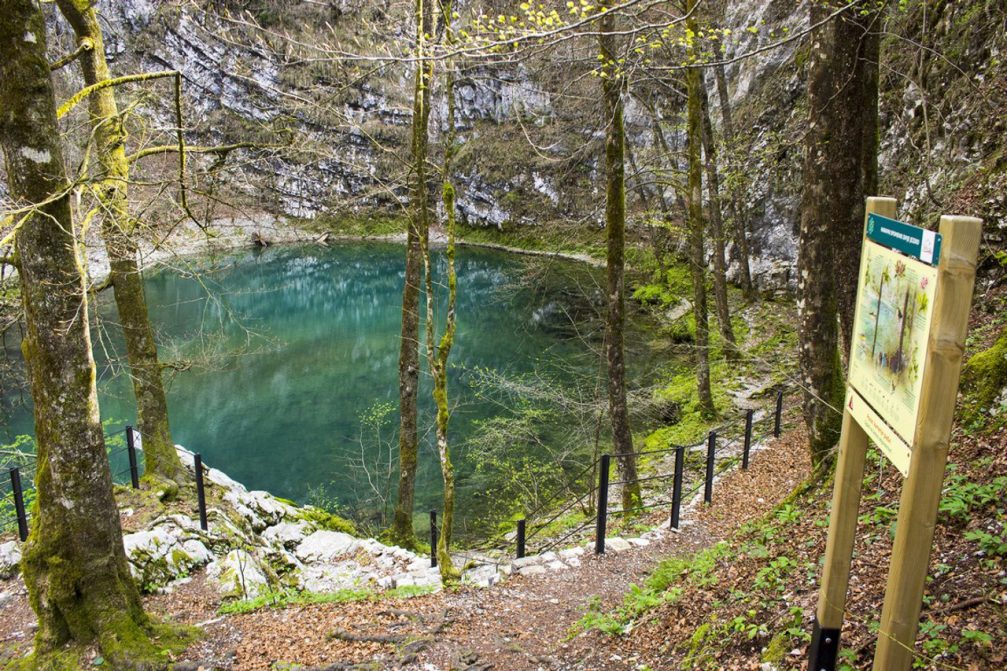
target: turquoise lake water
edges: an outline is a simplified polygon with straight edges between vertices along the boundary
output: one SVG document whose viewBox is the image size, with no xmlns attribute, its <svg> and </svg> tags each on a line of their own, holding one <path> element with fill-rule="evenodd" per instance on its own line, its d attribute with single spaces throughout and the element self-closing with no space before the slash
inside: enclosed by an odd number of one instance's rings
<svg viewBox="0 0 1007 671">
<path fill-rule="evenodd" d="M 388 496 L 387 456 L 397 428 L 397 363 L 405 248 L 398 244 L 350 243 L 329 247 L 276 247 L 232 253 L 213 259 L 191 259 L 145 275 L 150 317 L 158 334 L 162 359 L 186 362 L 186 369 L 168 373 L 170 420 L 175 441 L 202 454 L 205 461 L 248 486 L 305 503 L 320 491 L 352 511 L 375 504 L 370 482 Z M 458 329 L 450 379 L 451 399 L 456 402 L 451 431 L 459 474 L 461 526 L 484 512 L 478 493 L 465 488 L 471 465 L 466 462 L 464 444 L 479 420 L 506 413 L 507 409 L 479 399 L 468 383 L 477 367 L 520 375 L 554 365 L 590 373 L 599 363 L 584 343 L 556 332 L 555 317 L 565 311 L 552 292 L 515 288 L 515 282 L 546 269 L 553 280 L 533 282 L 540 289 L 548 283 L 582 285 L 591 272 L 578 263 L 537 259 L 485 249 L 461 248 L 458 255 L 459 288 Z M 98 364 L 100 406 L 109 434 L 136 420 L 129 381 L 121 369 L 122 344 L 110 295 L 100 296 L 100 325 L 92 332 Z M 32 431 L 30 400 L 9 390 L 0 397 L 0 444 Z M 424 511 L 437 506 L 442 485 L 430 434 L 422 447 L 417 508 Z M 421 431 L 432 426 L 433 409 L 427 379 L 421 391 Z M 387 408 L 379 439 L 372 426 L 362 430 L 361 417 L 380 409 Z M 7 355 L 18 357 L 16 343 L 7 342 Z M 112 470 L 125 466 L 120 456 Z M 371 478 L 359 467 L 366 461 Z"/>
</svg>

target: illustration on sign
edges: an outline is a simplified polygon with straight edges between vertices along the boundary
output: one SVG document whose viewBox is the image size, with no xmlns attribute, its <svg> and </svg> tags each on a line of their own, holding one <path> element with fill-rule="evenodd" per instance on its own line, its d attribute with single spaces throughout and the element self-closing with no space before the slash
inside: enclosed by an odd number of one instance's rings
<svg viewBox="0 0 1007 671">
<path fill-rule="evenodd" d="M 892 427 L 905 442 L 911 445 L 913 441 L 937 279 L 937 269 L 867 240 L 864 246 L 858 301 L 857 321 L 854 325 L 849 382 L 860 394 Z"/>
</svg>

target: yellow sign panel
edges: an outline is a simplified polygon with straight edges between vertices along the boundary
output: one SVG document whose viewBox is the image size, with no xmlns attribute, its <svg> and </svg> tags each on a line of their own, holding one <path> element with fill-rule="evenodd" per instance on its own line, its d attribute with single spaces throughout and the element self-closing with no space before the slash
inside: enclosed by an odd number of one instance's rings
<svg viewBox="0 0 1007 671">
<path fill-rule="evenodd" d="M 937 280 L 937 269 L 866 239 L 864 243 L 860 274 L 858 299 L 849 366 L 849 384 L 891 428 L 904 444 L 913 445 Z M 867 430 L 867 424 L 860 422 Z"/>
</svg>

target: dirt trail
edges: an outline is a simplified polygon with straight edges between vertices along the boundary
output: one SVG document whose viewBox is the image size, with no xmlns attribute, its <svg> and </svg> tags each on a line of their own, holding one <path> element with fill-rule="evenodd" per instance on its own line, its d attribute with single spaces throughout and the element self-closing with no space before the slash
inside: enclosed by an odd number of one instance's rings
<svg viewBox="0 0 1007 671">
<path fill-rule="evenodd" d="M 464 669 L 470 671 L 500 670 L 635 669 L 635 659 L 619 657 L 607 644 L 605 635 L 592 631 L 578 633 L 576 625 L 592 603 L 606 609 L 618 606 L 631 584 L 641 584 L 661 560 L 675 556 L 686 556 L 723 538 L 740 525 L 766 513 L 806 477 L 805 447 L 798 436 L 786 435 L 754 456 L 750 470 L 730 472 L 718 481 L 712 506 L 697 506 L 680 533 L 668 533 L 647 546 L 599 556 L 585 553 L 579 567 L 533 575 L 518 575 L 488 589 L 468 588 L 404 600 L 298 606 L 213 619 L 213 605 L 205 603 L 199 580 L 172 595 L 150 599 L 151 609 L 192 623 L 208 617 L 214 620 L 206 625 L 206 637 L 188 650 L 178 671 L 201 669 L 254 670 L 283 669 Z M 654 521 L 660 523 L 662 513 L 656 513 Z"/>
</svg>

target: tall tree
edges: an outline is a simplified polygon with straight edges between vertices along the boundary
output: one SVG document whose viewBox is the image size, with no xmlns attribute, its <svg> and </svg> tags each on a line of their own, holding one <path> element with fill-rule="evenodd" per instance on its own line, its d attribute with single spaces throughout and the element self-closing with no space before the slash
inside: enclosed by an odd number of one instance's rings
<svg viewBox="0 0 1007 671">
<path fill-rule="evenodd" d="M 445 65 L 446 130 L 444 138 L 444 157 L 442 171 L 442 201 L 445 215 L 448 300 L 444 332 L 439 342 L 435 343 L 435 296 L 432 267 L 429 245 L 424 245 L 426 304 L 426 342 L 428 363 L 433 379 L 433 395 L 436 407 L 435 432 L 444 488 L 442 519 L 436 552 L 443 581 L 456 581 L 460 576 L 453 564 L 450 553 L 452 535 L 455 492 L 454 468 L 451 460 L 448 433 L 450 410 L 447 385 L 448 362 L 456 331 L 457 280 L 455 265 L 455 189 L 452 179 L 452 161 L 456 150 L 454 74 L 453 61 L 449 58 Z M 452 24 L 453 9 L 451 0 L 441 0 L 439 8 L 444 21 L 445 43 L 450 50 L 454 43 Z"/>
<path fill-rule="evenodd" d="M 71 189 L 66 177 L 46 49 L 45 21 L 34 0 L 0 0 L 0 136 L 10 193 L 19 206 L 28 208 L 15 237 L 26 332 L 23 346 L 34 405 L 37 453 L 36 500 L 30 535 L 23 552 L 22 571 L 38 621 L 33 664 L 36 668 L 64 668 L 67 646 L 97 644 L 113 669 L 159 669 L 167 665 L 153 641 L 154 627 L 145 614 L 126 559 L 99 415 L 84 280 L 71 209 Z"/>
<path fill-rule="evenodd" d="M 419 298 L 423 269 L 423 251 L 428 241 L 430 214 L 427 179 L 428 131 L 430 107 L 430 86 L 433 80 L 434 60 L 427 58 L 427 44 L 432 24 L 432 8 L 426 5 L 426 0 L 416 0 L 415 10 L 416 30 L 416 68 L 415 72 L 412 129 L 412 169 L 404 287 L 403 291 L 399 365 L 400 420 L 399 433 L 399 484 L 391 537 L 394 542 L 404 547 L 416 547 L 416 540 L 412 521 L 415 493 L 415 483 L 418 459 L 417 400 L 419 380 Z"/>
<path fill-rule="evenodd" d="M 623 113 L 623 95 L 626 82 L 616 51 L 615 13 L 611 11 L 611 2 L 605 1 L 598 6 L 603 13 L 599 21 L 599 43 L 602 66 L 602 88 L 606 126 L 605 158 L 606 176 L 607 286 L 606 353 L 608 368 L 608 384 L 609 406 L 615 453 L 621 479 L 626 483 L 622 488 L 623 510 L 629 510 L 637 507 L 642 503 L 627 405 L 624 341 L 625 317 L 625 292 L 624 269 L 626 202 L 625 177 L 625 135 Z"/>
<path fill-rule="evenodd" d="M 89 112 L 100 175 L 94 191 L 101 213 L 101 231 L 110 262 L 110 280 L 125 341 L 133 388 L 137 404 L 138 423 L 143 442 L 145 477 L 180 484 L 189 479 L 176 451 L 170 432 L 166 395 L 153 330 L 149 319 L 135 236 L 137 223 L 130 214 L 128 200 L 129 166 L 125 149 L 126 130 L 118 109 L 113 85 L 94 90 L 89 97 Z M 102 32 L 92 0 L 56 0 L 60 10 L 71 26 L 82 49 L 78 59 L 87 87 L 112 80 L 106 59 Z"/>
<path fill-rule="evenodd" d="M 707 177 L 707 190 L 709 202 L 710 223 L 713 240 L 712 248 L 714 267 L 713 281 L 715 302 L 724 352 L 728 360 L 738 359 L 738 350 L 731 320 L 728 299 L 726 271 L 725 243 L 722 210 L 721 205 L 719 172 L 713 127 L 709 112 L 709 103 L 703 71 L 700 70 L 699 92 L 701 97 L 702 119 L 702 142 L 705 159 L 705 169 Z"/>
<path fill-rule="evenodd" d="M 702 77 L 700 67 L 691 67 L 686 71 L 687 99 L 688 176 L 688 210 L 690 253 L 690 264 L 694 294 L 693 311 L 695 322 L 695 358 L 700 412 L 706 416 L 712 416 L 716 413 L 712 395 L 709 361 L 709 331 L 705 273 L 704 226 L 702 207 L 702 164 L 701 157 L 702 135 Z M 692 36 L 688 46 L 688 59 L 690 63 L 697 63 L 697 22 L 694 11 L 696 0 L 687 0 L 687 33 Z"/>
<path fill-rule="evenodd" d="M 750 300 L 754 298 L 756 294 L 750 267 L 750 247 L 748 237 L 747 213 L 744 206 L 738 183 L 742 173 L 738 158 L 739 149 L 735 137 L 732 111 L 724 66 L 719 64 L 714 68 L 722 121 L 722 130 L 726 154 L 725 166 L 729 176 L 727 181 L 728 209 L 734 245 L 734 253 L 739 264 L 739 283 L 746 297 Z"/>
<path fill-rule="evenodd" d="M 798 262 L 800 364 L 805 385 L 803 407 L 813 466 L 824 466 L 838 438 L 844 389 L 839 346 L 839 323 L 843 323 L 844 343 L 848 348 L 853 316 L 865 192 L 876 179 L 876 142 L 867 139 L 877 134 L 876 75 L 867 75 L 868 69 L 877 67 L 876 59 L 869 68 L 864 55 L 870 44 L 865 39 L 865 19 L 872 22 L 879 5 L 873 0 L 852 5 L 812 35 L 808 71 L 809 124 L 805 140 L 804 186 L 802 198 Z M 823 22 L 839 5 L 817 2 L 810 4 L 811 24 Z"/>
</svg>

